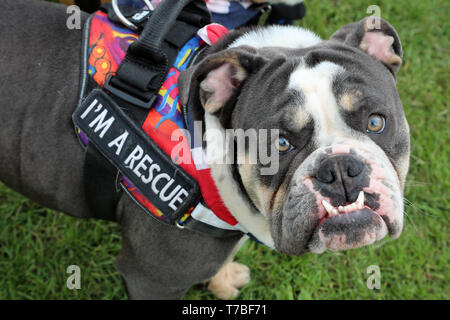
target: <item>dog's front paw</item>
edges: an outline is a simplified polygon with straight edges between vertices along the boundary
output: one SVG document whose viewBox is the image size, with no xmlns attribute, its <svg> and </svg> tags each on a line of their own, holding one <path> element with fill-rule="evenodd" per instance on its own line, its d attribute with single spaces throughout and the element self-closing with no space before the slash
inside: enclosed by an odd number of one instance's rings
<svg viewBox="0 0 450 320">
<path fill-rule="evenodd" d="M 237 297 L 239 291 L 238 289 L 246 285 L 250 280 L 250 270 L 247 266 L 240 263 L 234 262 L 230 262 L 221 268 L 217 274 L 211 279 L 209 284 L 208 289 L 213 293 L 220 299 L 225 299 L 223 300 L 231 299 Z"/>
</svg>

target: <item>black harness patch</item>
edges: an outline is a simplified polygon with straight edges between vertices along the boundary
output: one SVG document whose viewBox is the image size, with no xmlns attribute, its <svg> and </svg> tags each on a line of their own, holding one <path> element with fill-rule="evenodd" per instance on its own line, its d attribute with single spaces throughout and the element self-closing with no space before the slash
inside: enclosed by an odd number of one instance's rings
<svg viewBox="0 0 450 320">
<path fill-rule="evenodd" d="M 85 99 L 73 115 L 73 122 L 89 139 L 89 143 L 93 143 L 103 156 L 107 159 L 148 199 L 152 199 L 152 204 L 164 214 L 167 223 L 174 224 L 193 206 L 197 203 L 200 197 L 200 191 L 197 181 L 190 176 L 185 170 L 173 162 L 171 158 L 132 121 L 113 99 L 101 90 L 95 88 Z"/>
</svg>

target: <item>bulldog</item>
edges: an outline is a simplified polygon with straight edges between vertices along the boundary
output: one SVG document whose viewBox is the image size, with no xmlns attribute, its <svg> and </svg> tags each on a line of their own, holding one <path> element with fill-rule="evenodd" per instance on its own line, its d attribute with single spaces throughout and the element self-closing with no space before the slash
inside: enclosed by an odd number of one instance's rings
<svg viewBox="0 0 450 320">
<path fill-rule="evenodd" d="M 348 249 L 369 245 L 386 237 L 399 238 L 403 224 L 403 191 L 409 163 L 409 129 L 396 88 L 396 77 L 402 61 L 402 47 L 397 33 L 387 21 L 369 18 L 340 27 L 327 41 L 300 27 L 276 26 L 232 31 L 216 45 L 203 52 L 190 67 L 181 74 L 178 82 L 181 102 L 201 111 L 206 130 L 251 129 L 278 129 L 280 135 L 266 142 L 278 152 L 278 170 L 270 175 L 262 174 L 262 163 L 228 163 L 213 156 L 221 153 L 217 144 L 205 143 L 205 155 L 212 155 L 211 173 L 224 203 L 238 222 L 263 243 L 284 254 L 298 255 Z M 5 0 L 0 3 L 0 80 L 0 180 L 8 186 L 42 205 L 76 217 L 90 218 L 84 192 L 83 174 L 84 156 L 73 130 L 71 116 L 77 103 L 80 67 L 81 30 L 66 29 L 66 8 L 60 5 L 28 0 Z M 247 237 L 239 235 L 226 238 L 215 238 L 196 232 L 162 224 L 148 217 L 127 195 L 122 195 L 115 211 L 116 220 L 121 225 L 123 245 L 115 263 L 125 282 L 130 299 L 180 299 L 191 285 L 210 280 L 209 288 L 222 299 L 236 297 L 239 288 L 249 282 L 249 268 L 231 260 Z"/>
</svg>

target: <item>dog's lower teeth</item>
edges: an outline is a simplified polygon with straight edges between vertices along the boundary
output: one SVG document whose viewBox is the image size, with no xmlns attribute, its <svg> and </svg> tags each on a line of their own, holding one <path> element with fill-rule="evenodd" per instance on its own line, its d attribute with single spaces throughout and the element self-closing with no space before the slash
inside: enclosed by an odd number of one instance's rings
<svg viewBox="0 0 450 320">
<path fill-rule="evenodd" d="M 346 206 L 338 206 L 337 208 L 332 205 L 327 201 L 323 199 L 322 203 L 327 212 L 330 217 L 335 216 L 339 214 L 340 213 L 348 213 L 357 210 L 362 209 L 364 206 L 364 191 L 360 191 L 357 200 L 353 203 Z"/>
</svg>

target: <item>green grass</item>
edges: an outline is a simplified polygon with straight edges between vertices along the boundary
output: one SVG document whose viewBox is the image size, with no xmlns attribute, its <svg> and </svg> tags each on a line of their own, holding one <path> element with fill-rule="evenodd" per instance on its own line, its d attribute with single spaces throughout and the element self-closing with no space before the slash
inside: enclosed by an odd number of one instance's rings
<svg viewBox="0 0 450 320">
<path fill-rule="evenodd" d="M 239 299 L 446 299 L 450 298 L 448 236 L 450 197 L 448 76 L 449 72 L 449 3 L 443 0 L 415 1 L 400 0 L 362 3 L 356 0 L 343 1 L 307 1 L 308 11 L 302 25 L 327 38 L 342 25 L 365 17 L 367 5 L 378 4 L 381 9 L 381 15 L 395 26 L 402 40 L 404 51 L 404 65 L 399 74 L 398 87 L 411 129 L 412 148 L 411 165 L 405 197 L 414 204 L 406 208 L 405 230 L 399 240 L 388 240 L 380 245 L 337 253 L 326 253 L 321 255 L 307 254 L 301 257 L 283 255 L 252 242 L 248 242 L 237 255 L 237 260 L 248 265 L 252 273 L 252 282 L 241 291 Z M 114 259 L 120 249 L 120 233 L 117 224 L 100 221 L 78 220 L 46 209 L 32 203 L 3 186 L 0 186 L 0 299 L 125 299 L 126 295 L 121 279 L 113 265 Z M 65 285 L 67 277 L 66 268 L 72 264 L 80 265 L 82 272 L 81 290 L 68 290 Z M 381 272 L 381 290 L 368 290 L 366 268 L 371 265 L 379 265 Z M 191 288 L 185 298 L 190 299 L 214 299 L 201 285 Z"/>
</svg>

